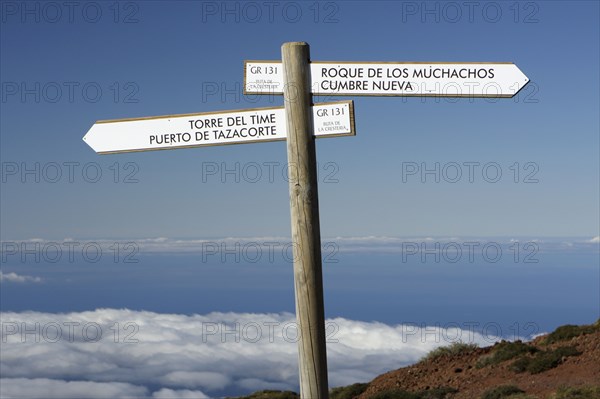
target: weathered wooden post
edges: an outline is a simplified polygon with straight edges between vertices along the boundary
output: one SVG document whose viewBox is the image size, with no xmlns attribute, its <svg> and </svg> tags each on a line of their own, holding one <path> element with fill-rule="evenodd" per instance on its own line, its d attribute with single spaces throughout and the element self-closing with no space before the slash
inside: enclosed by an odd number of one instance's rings
<svg viewBox="0 0 600 399">
<path fill-rule="evenodd" d="M 328 385 L 322 271 L 318 195 L 318 186 L 316 156 L 313 125 L 309 46 L 301 41 L 282 44 L 282 56 L 284 80 L 284 96 L 287 125 L 287 150 L 290 175 L 289 183 L 292 238 L 294 257 L 294 274 L 296 313 L 299 335 L 299 357 L 300 391 L 301 399 L 328 399 Z"/>
</svg>

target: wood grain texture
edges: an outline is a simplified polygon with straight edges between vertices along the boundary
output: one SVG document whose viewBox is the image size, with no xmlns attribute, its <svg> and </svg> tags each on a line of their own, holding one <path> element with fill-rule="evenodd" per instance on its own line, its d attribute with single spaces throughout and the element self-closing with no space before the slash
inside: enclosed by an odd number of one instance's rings
<svg viewBox="0 0 600 399">
<path fill-rule="evenodd" d="M 309 45 L 302 42 L 284 43 L 282 50 L 284 81 L 284 95 L 288 133 L 287 142 L 287 150 L 290 175 L 289 185 L 293 250 L 294 250 L 294 275 L 296 314 L 300 336 L 299 349 L 300 394 L 302 399 L 328 399 L 328 387 L 322 273 L 316 154 L 311 107 L 312 103 L 309 60 Z"/>
</svg>

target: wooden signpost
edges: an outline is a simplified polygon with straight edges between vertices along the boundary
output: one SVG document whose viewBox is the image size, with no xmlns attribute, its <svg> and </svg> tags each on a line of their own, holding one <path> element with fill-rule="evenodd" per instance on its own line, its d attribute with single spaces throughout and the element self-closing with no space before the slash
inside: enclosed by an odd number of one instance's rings
<svg viewBox="0 0 600 399">
<path fill-rule="evenodd" d="M 309 46 L 305 43 L 285 43 L 282 48 L 284 95 L 288 133 L 287 145 L 288 163 L 296 165 L 295 173 L 290 176 L 289 182 L 292 240 L 294 244 L 294 275 L 296 314 L 299 333 L 299 355 L 300 393 L 302 398 L 328 398 L 328 385 L 322 271 L 321 249 L 315 142 L 313 138 L 310 108 L 312 97 L 310 91 Z"/>
<path fill-rule="evenodd" d="M 300 388 L 302 399 L 328 399 L 328 388 L 321 263 L 315 152 L 310 125 L 310 115 L 307 111 L 312 95 L 414 96 L 469 97 L 512 97 L 528 83 L 529 79 L 512 63 L 411 63 L 377 62 L 310 62 L 308 43 L 285 43 L 282 48 L 282 61 L 246 61 L 244 67 L 244 94 L 284 94 L 288 124 L 288 161 L 298 164 L 298 160 L 304 160 L 305 168 L 298 171 L 298 176 L 290 180 L 290 193 L 293 242 L 297 244 L 294 256 L 295 293 L 297 320 L 300 329 L 299 352 Z"/>
<path fill-rule="evenodd" d="M 302 399 L 328 399 L 328 387 L 317 176 L 315 137 L 355 135 L 353 103 L 348 101 L 312 104 L 312 95 L 414 96 L 455 97 L 512 97 L 530 81 L 513 63 L 482 63 L 330 62 L 310 62 L 309 44 L 302 42 L 292 42 L 282 45 L 282 61 L 246 61 L 244 67 L 244 92 L 250 94 L 283 94 L 285 108 L 269 108 L 106 121 L 97 121 L 83 139 L 97 152 L 101 154 L 233 144 L 279 140 L 286 140 L 289 165 L 296 165 L 289 180 L 291 221 L 294 256 L 294 279 L 296 312 L 299 329 L 299 357 L 300 391 Z"/>
</svg>

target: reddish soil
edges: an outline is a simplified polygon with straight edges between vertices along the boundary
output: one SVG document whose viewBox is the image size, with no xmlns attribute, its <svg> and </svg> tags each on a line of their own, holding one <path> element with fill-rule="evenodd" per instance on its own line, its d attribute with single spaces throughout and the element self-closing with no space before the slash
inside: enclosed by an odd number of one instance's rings
<svg viewBox="0 0 600 399">
<path fill-rule="evenodd" d="M 554 349 L 559 346 L 575 346 L 582 354 L 578 356 L 564 358 L 563 362 L 555 368 L 538 374 L 532 374 L 528 372 L 516 373 L 509 368 L 515 359 L 481 368 L 475 367 L 478 359 L 492 351 L 492 347 L 480 348 L 472 352 L 451 356 L 444 356 L 433 360 L 421 361 L 420 363 L 383 374 L 371 381 L 368 388 L 358 399 L 368 399 L 378 392 L 393 389 L 402 389 L 414 392 L 441 387 L 451 387 L 459 390 L 451 398 L 456 399 L 471 399 L 480 398 L 485 391 L 501 385 L 515 385 L 530 395 L 542 399 L 548 398 L 559 388 L 564 386 L 575 387 L 581 386 L 600 385 L 600 331 L 580 336 L 550 345 L 542 345 L 543 337 L 538 337 L 531 344 L 542 350 Z"/>
</svg>

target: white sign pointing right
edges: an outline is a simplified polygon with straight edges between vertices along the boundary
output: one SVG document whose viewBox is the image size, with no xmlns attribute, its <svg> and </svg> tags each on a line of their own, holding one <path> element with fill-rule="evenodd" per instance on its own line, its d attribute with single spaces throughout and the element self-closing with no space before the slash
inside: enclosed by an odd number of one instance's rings
<svg viewBox="0 0 600 399">
<path fill-rule="evenodd" d="M 405 62 L 324 62 L 316 61 L 310 63 L 312 86 L 311 92 L 316 95 L 355 95 L 378 96 L 430 96 L 453 97 L 512 97 L 530 81 L 514 63 L 439 63 Z M 281 61 L 245 61 L 244 92 L 248 94 L 283 94 L 283 73 Z"/>
</svg>

